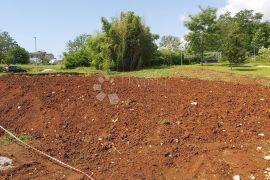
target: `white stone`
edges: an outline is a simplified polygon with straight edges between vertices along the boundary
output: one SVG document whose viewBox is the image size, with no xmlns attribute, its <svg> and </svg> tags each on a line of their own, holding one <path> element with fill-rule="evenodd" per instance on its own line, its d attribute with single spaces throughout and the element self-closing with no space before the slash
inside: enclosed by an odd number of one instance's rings
<svg viewBox="0 0 270 180">
<path fill-rule="evenodd" d="M 55 70 L 53 69 L 45 69 L 41 71 L 42 73 L 55 72 Z"/>
<path fill-rule="evenodd" d="M 263 138 L 264 134 L 265 133 L 259 133 L 258 136 L 262 136 Z"/>
<path fill-rule="evenodd" d="M 240 175 L 235 175 L 234 177 L 233 175 L 233 180 L 241 180 L 241 179 Z"/>
<path fill-rule="evenodd" d="M 258 152 L 260 150 L 262 150 L 262 147 L 257 147 Z"/>
<path fill-rule="evenodd" d="M 256 178 L 254 175 L 250 175 L 250 179 L 253 180 L 257 179 Z"/>
<path fill-rule="evenodd" d="M 118 121 L 118 118 L 114 119 L 112 119 L 113 124 L 114 123 Z"/>
<path fill-rule="evenodd" d="M 191 102 L 192 103 L 190 104 L 195 106 L 199 103 L 195 102 Z"/>
<path fill-rule="evenodd" d="M 5 170 L 8 170 L 14 167 L 12 164 L 13 160 L 12 162 L 12 159 L 6 157 L 0 156 L 0 171 L 3 170 L 1 171 Z"/>
<path fill-rule="evenodd" d="M 265 156 L 264 157 L 265 160 L 270 160 L 270 155 L 267 155 Z"/>
</svg>

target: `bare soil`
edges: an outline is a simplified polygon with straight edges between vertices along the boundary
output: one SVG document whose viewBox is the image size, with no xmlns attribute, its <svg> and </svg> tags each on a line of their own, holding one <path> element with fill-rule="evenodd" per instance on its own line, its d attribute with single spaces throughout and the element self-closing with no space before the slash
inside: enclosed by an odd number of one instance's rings
<svg viewBox="0 0 270 180">
<path fill-rule="evenodd" d="M 0 125 L 18 134 L 26 133 L 35 138 L 29 144 L 67 163 L 88 173 L 95 179 L 188 179 L 231 179 L 236 174 L 247 180 L 253 174 L 257 179 L 263 179 L 267 177 L 266 168 L 270 168 L 270 161 L 265 160 L 264 156 L 270 154 L 270 89 L 258 85 L 205 81 L 183 78 L 166 78 L 154 79 L 132 78 L 114 78 L 114 82 L 104 84 L 103 89 L 105 93 L 116 92 L 121 101 L 118 105 L 111 105 L 107 97 L 101 102 L 95 96 L 99 93 L 93 89 L 93 85 L 99 83 L 96 76 L 5 76 L 0 78 Z M 10 157 L 15 161 L 13 170 L 0 172 L 0 179 L 87 179 L 84 176 L 63 167 L 16 143 L 4 145 L 0 143 L 0 156 Z M 4 135 L 4 131 L 0 131 L 0 136 Z M 261 132 L 265 136 L 258 136 Z"/>
</svg>

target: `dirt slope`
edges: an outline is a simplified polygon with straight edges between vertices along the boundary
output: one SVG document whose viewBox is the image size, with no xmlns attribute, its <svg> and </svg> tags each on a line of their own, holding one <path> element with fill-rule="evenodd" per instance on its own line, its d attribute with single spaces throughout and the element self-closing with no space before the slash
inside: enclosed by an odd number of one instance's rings
<svg viewBox="0 0 270 180">
<path fill-rule="evenodd" d="M 107 97 L 101 102 L 96 98 L 97 92 L 93 90 L 93 84 L 99 84 L 98 77 L 68 76 L 8 76 L 0 78 L 0 125 L 14 132 L 31 134 L 36 140 L 28 143 L 61 160 L 85 171 L 90 174 L 96 179 L 232 179 L 233 175 L 239 174 L 242 178 L 247 179 L 252 175 L 261 180 L 267 176 L 265 168 L 270 167 L 270 161 L 264 160 L 264 156 L 268 154 L 270 149 L 270 89 L 265 87 L 218 82 L 213 82 L 176 78 L 150 79 L 128 78 L 114 78 L 114 83 L 105 82 L 103 88 L 104 93 L 116 92 L 121 101 L 118 105 L 111 105 Z M 17 144 L 0 145 L 0 155 L 14 158 L 16 167 L 13 171 L 0 172 L 0 178 L 13 179 L 86 179 L 85 177 L 62 167 Z M 262 146 L 262 151 L 256 148 Z M 1 130 L 0 136 L 5 134 Z M 258 136 L 261 132 L 265 136 Z"/>
</svg>

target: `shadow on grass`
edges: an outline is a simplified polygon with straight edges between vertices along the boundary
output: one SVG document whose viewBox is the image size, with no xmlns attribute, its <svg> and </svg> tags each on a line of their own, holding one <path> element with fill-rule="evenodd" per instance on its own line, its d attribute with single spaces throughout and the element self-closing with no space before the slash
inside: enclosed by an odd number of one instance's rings
<svg viewBox="0 0 270 180">
<path fill-rule="evenodd" d="M 232 70 L 243 71 L 257 71 L 257 69 L 241 69 L 237 68 L 239 69 L 234 69 Z"/>
</svg>

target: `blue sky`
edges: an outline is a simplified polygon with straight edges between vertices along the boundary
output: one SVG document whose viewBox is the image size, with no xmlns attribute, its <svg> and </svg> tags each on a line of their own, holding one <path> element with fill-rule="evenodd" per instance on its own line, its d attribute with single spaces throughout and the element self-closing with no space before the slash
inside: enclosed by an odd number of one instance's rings
<svg viewBox="0 0 270 180">
<path fill-rule="evenodd" d="M 189 14 L 197 13 L 199 4 L 203 7 L 209 6 L 214 7 L 221 8 L 225 6 L 227 2 L 226 0 L 139 0 L 0 0 L 1 5 L 0 18 L 0 29 L 3 31 L 8 31 L 13 38 L 22 46 L 31 52 L 34 51 L 34 36 L 38 36 L 37 43 L 38 50 L 43 50 L 54 53 L 56 55 L 62 54 L 65 49 L 66 43 L 68 40 L 73 39 L 78 35 L 82 33 L 87 33 L 92 34 L 101 29 L 100 19 L 102 15 L 108 18 L 117 15 L 122 11 L 126 11 L 130 10 L 135 11 L 138 15 L 142 16 L 148 26 L 150 26 L 152 32 L 162 35 L 168 35 L 183 36 L 186 31 L 183 25 L 182 19 Z"/>
</svg>

